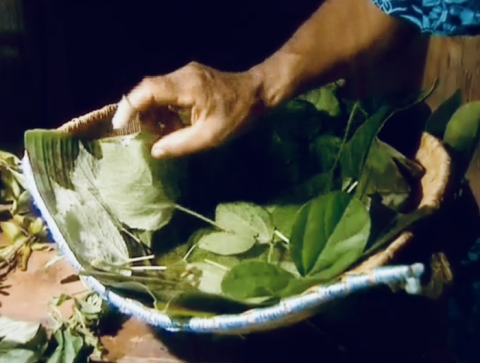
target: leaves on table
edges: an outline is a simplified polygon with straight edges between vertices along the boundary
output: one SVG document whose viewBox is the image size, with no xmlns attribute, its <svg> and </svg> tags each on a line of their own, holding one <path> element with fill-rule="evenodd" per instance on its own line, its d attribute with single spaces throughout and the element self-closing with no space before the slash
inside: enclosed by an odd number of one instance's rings
<svg viewBox="0 0 480 363">
<path fill-rule="evenodd" d="M 58 298 L 50 302 L 49 307 L 50 316 L 56 326 L 54 333 L 54 337 L 55 349 L 48 359 L 47 363 L 74 363 L 83 361 L 90 354 L 100 357 L 102 356 L 104 349 L 99 340 L 99 328 L 101 320 L 109 311 L 106 306 L 104 301 L 100 296 L 95 293 L 89 292 L 82 299 L 69 295 L 62 295 Z M 73 299 L 73 313 L 70 318 L 65 319 L 58 308 L 65 302 Z"/>
<path fill-rule="evenodd" d="M 45 351 L 48 342 L 46 330 L 40 324 L 27 322 L 16 321 L 0 315 L 0 361 L 12 363 L 35 363 L 39 361 Z"/>
<path fill-rule="evenodd" d="M 68 329 L 60 329 L 55 332 L 54 337 L 58 345 L 52 356 L 47 360 L 47 363 L 74 363 L 79 362 L 79 357 L 85 347 L 85 343 L 81 336 L 74 331 Z"/>
<path fill-rule="evenodd" d="M 327 279 L 335 277 L 343 272 L 355 262 L 363 252 L 369 237 L 371 225 L 369 212 L 361 201 L 344 192 L 334 192 L 314 199 L 302 207 L 295 221 L 290 241 L 290 252 L 293 260 L 302 276 L 312 275 L 323 276 Z"/>
</svg>

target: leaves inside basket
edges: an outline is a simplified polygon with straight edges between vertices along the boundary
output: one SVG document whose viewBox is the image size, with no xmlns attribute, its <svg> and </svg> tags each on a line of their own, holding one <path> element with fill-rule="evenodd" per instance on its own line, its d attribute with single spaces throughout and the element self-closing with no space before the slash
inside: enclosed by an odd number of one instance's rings
<svg viewBox="0 0 480 363">
<path fill-rule="evenodd" d="M 268 306 L 282 298 L 301 293 L 313 285 L 331 283 L 352 266 L 360 262 L 366 252 L 384 246 L 423 215 L 400 214 L 423 172 L 422 168 L 380 138 L 382 127 L 396 111 L 391 105 L 381 105 L 369 113 L 356 104 L 351 111 L 345 101 L 337 98 L 334 88 L 326 88 L 289 102 L 268 115 L 258 129 L 217 150 L 189 158 L 159 162 L 151 158 L 149 148 L 156 136 L 147 134 L 87 141 L 61 132 L 37 130 L 26 132 L 25 145 L 41 198 L 70 248 L 83 267 L 82 275 L 93 276 L 113 291 L 175 316 L 205 316 L 218 313 L 237 313 L 258 306 Z M 385 207 L 390 213 L 378 213 Z"/>
</svg>

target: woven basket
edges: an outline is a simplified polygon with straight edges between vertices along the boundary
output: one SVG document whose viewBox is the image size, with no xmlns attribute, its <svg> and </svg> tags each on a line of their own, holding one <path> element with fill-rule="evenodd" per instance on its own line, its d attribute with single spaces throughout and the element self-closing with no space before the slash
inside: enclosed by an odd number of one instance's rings
<svg viewBox="0 0 480 363">
<path fill-rule="evenodd" d="M 401 286 L 410 293 L 417 294 L 423 293 L 419 281 L 425 267 L 421 263 L 410 266 L 385 266 L 391 263 L 400 250 L 412 240 L 413 234 L 406 230 L 384 250 L 372 256 L 342 276 L 339 283 L 325 287 L 313 287 L 301 295 L 283 300 L 277 305 L 270 307 L 253 309 L 242 314 L 234 315 L 222 315 L 206 318 L 196 318 L 177 320 L 157 310 L 148 308 L 138 302 L 124 298 L 108 290 L 95 279 L 91 277 L 83 278 L 86 284 L 123 312 L 137 317 L 154 326 L 173 331 L 186 331 L 200 333 L 242 334 L 273 329 L 293 324 L 312 316 L 326 303 L 342 298 L 354 292 L 368 289 L 375 285 Z M 422 198 L 419 206 L 433 211 L 439 208 L 447 187 L 450 175 L 450 157 L 440 141 L 430 134 L 424 133 L 416 157 L 417 161 L 424 167 L 426 172 L 421 181 L 422 191 Z M 139 122 L 135 121 L 122 130 L 114 131 L 110 122 L 118 105 L 110 105 L 73 120 L 61 126 L 60 130 L 91 138 L 126 135 L 138 132 L 140 128 Z M 54 220 L 50 216 L 37 190 L 27 154 L 24 159 L 24 171 L 30 191 L 52 234 L 53 238 L 74 268 L 80 271 L 81 267 L 58 229 Z"/>
</svg>

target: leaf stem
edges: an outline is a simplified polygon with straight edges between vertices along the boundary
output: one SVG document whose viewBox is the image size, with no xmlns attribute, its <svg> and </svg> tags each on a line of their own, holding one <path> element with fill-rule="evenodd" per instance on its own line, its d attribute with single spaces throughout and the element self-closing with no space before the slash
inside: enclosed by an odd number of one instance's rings
<svg viewBox="0 0 480 363">
<path fill-rule="evenodd" d="M 196 246 L 196 244 L 193 244 L 187 252 L 183 258 L 184 259 L 182 260 L 186 262 L 188 258 L 191 254 L 195 248 Z"/>
<path fill-rule="evenodd" d="M 277 229 L 275 229 L 274 232 L 274 234 L 278 237 L 284 242 L 287 244 L 289 244 L 289 239 Z"/>
<path fill-rule="evenodd" d="M 269 245 L 269 249 L 267 257 L 267 263 L 271 264 L 269 263 L 271 263 L 274 247 L 274 244 L 273 243 Z"/>
<path fill-rule="evenodd" d="M 346 192 L 349 194 L 357 187 L 358 183 L 358 181 L 355 181 L 355 182 L 351 184 L 351 185 L 347 190 Z"/>
<path fill-rule="evenodd" d="M 163 271 L 167 270 L 167 267 L 165 266 L 133 266 L 129 268 L 129 269 L 133 271 Z"/>
<path fill-rule="evenodd" d="M 137 262 L 153 259 L 156 257 L 153 255 L 147 255 L 149 256 L 144 256 L 132 258 L 128 259 L 124 264 L 132 263 Z"/>
<path fill-rule="evenodd" d="M 220 264 L 215 262 L 208 259 L 204 259 L 205 262 L 212 265 L 213 266 L 217 267 L 226 271 L 228 271 L 230 270 L 226 267 Z"/>
<path fill-rule="evenodd" d="M 193 216 L 205 222 L 210 224 L 216 228 L 222 231 L 226 231 L 221 227 L 214 221 L 208 218 L 203 216 L 200 214 L 181 206 L 177 204 L 176 203 L 175 208 L 183 212 Z"/>
</svg>

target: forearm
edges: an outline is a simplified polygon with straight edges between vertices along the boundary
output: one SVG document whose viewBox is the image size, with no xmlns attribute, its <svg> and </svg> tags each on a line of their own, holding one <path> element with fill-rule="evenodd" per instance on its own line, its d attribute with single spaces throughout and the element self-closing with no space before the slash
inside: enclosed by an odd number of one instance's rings
<svg viewBox="0 0 480 363">
<path fill-rule="evenodd" d="M 261 96 L 267 108 L 275 107 L 306 89 L 331 82 L 343 78 L 348 79 L 356 70 L 389 52 L 393 48 L 397 46 L 399 42 L 407 41 L 413 33 L 411 28 L 385 14 L 380 10 L 369 0 L 326 0 L 307 22 L 303 24 L 290 40 L 278 51 L 262 63 L 250 70 L 261 82 Z"/>
</svg>

